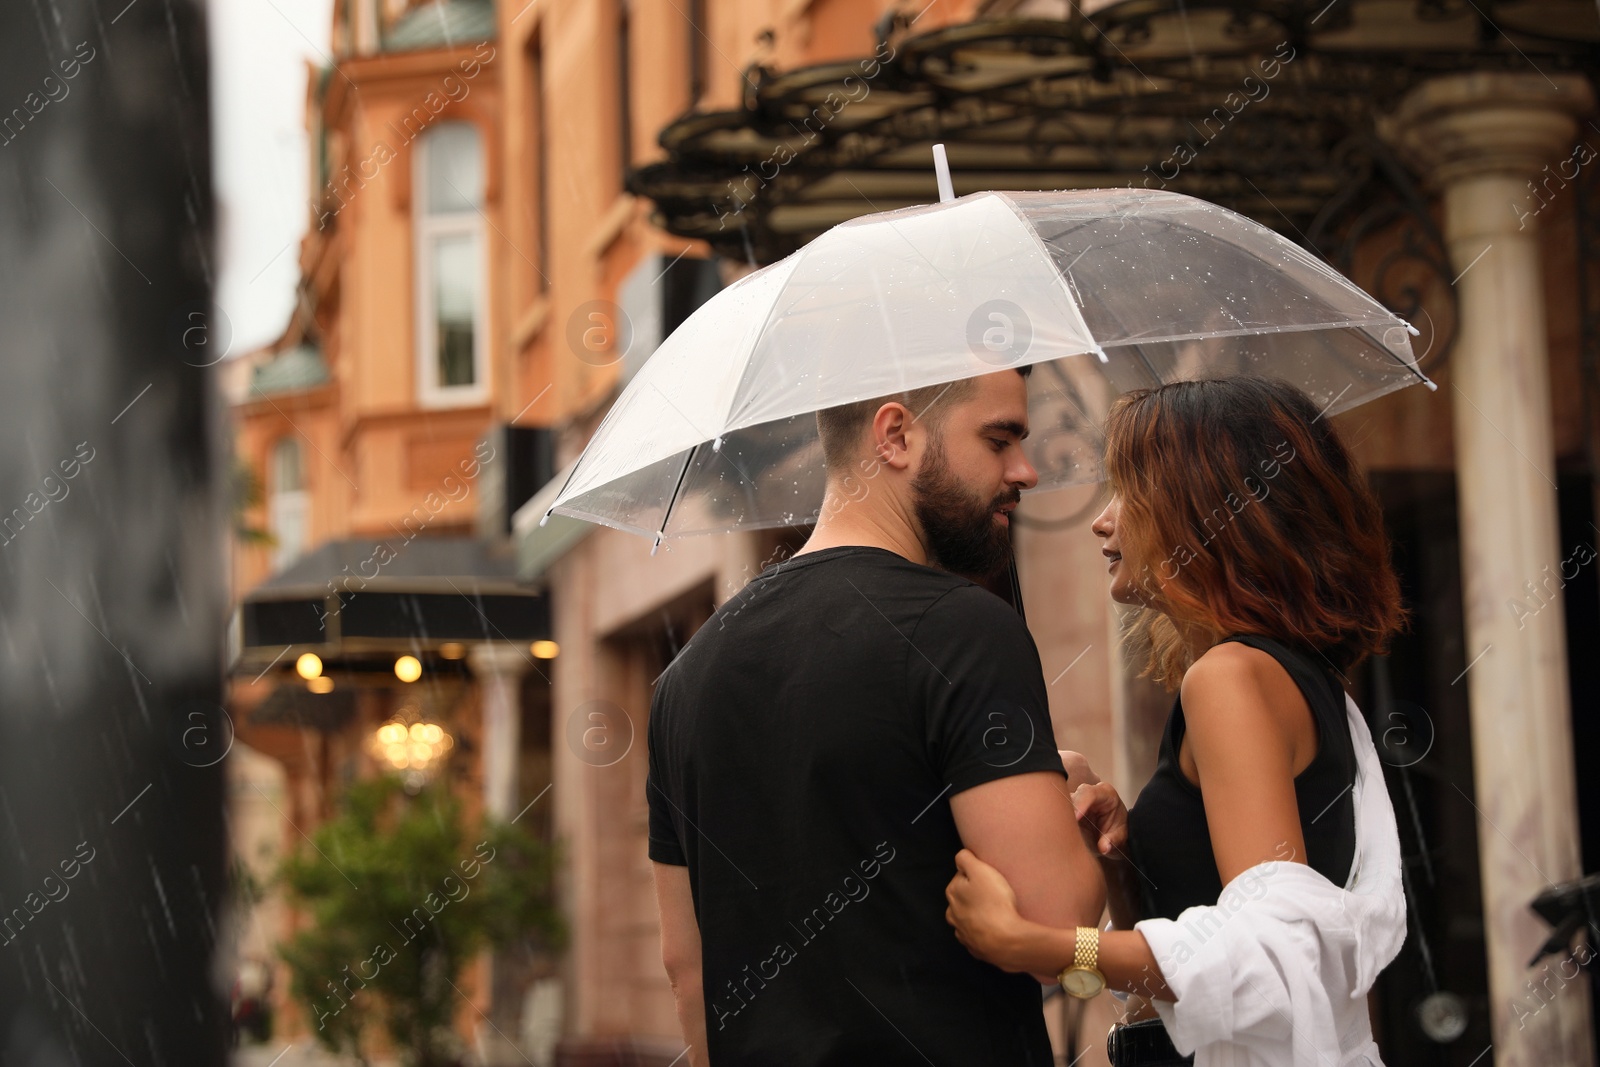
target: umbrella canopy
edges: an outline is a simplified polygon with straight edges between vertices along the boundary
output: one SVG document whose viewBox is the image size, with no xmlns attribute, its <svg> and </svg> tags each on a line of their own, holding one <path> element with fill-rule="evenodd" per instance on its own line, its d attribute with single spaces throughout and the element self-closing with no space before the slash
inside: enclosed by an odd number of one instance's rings
<svg viewBox="0 0 1600 1067">
<path fill-rule="evenodd" d="M 865 216 L 835 227 L 792 255 L 741 279 L 703 305 L 667 338 L 628 385 L 596 431 L 550 511 L 657 537 L 813 522 L 822 503 L 825 474 L 814 412 L 850 402 L 1030 364 L 1028 456 L 1040 473 L 1036 492 L 1101 478 L 1101 423 L 1110 404 L 1122 391 L 1180 380 L 1254 374 L 1290 380 L 1333 414 L 1425 378 L 1408 343 L 1415 330 L 1319 259 L 1259 223 L 1205 201 L 1164 191 L 1104 189 L 1045 193 L 981 192 L 945 202 Z"/>
</svg>

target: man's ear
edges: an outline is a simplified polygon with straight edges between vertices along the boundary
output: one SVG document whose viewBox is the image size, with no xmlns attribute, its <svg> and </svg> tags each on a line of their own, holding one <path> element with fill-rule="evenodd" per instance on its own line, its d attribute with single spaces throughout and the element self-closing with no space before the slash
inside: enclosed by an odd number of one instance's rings
<svg viewBox="0 0 1600 1067">
<path fill-rule="evenodd" d="M 875 414 L 871 426 L 870 438 L 874 453 L 880 463 L 898 470 L 905 470 L 909 465 L 909 448 L 908 434 L 912 422 L 911 413 L 903 404 L 891 401 L 882 405 Z"/>
</svg>

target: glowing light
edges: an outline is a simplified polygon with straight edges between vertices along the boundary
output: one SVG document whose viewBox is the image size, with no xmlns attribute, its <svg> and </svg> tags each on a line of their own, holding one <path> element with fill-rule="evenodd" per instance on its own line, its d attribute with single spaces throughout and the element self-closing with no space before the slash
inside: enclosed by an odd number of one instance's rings
<svg viewBox="0 0 1600 1067">
<path fill-rule="evenodd" d="M 420 662 L 416 657 L 409 655 L 399 657 L 395 662 L 394 669 L 395 676 L 403 682 L 410 683 L 416 681 L 422 675 L 422 667 Z"/>
<path fill-rule="evenodd" d="M 310 680 L 321 676 L 323 669 L 323 664 L 319 656 L 314 653 L 307 652 L 298 657 L 295 667 L 297 673 L 302 679 Z"/>
<path fill-rule="evenodd" d="M 446 660 L 459 660 L 465 657 L 466 649 L 464 644 L 457 642 L 446 642 L 439 647 L 439 655 Z"/>
<path fill-rule="evenodd" d="M 308 680 L 307 685 L 308 689 L 313 693 L 324 694 L 330 692 L 334 689 L 334 684 L 333 679 L 325 676 L 319 676 Z"/>
<path fill-rule="evenodd" d="M 555 658 L 559 652 L 559 645 L 554 640 L 537 640 L 530 645 L 530 652 L 537 658 L 549 660 Z"/>
<path fill-rule="evenodd" d="M 406 707 L 397 712 L 397 717 L 379 726 L 372 735 L 367 747 L 373 757 L 401 774 L 405 780 L 408 791 L 415 792 L 436 772 L 446 754 L 453 748 L 454 740 L 439 724 L 416 720 L 417 710 L 413 707 Z"/>
</svg>

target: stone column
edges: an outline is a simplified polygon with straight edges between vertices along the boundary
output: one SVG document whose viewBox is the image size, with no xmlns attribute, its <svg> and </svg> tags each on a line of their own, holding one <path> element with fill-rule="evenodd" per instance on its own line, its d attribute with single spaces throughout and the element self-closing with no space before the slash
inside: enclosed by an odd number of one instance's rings
<svg viewBox="0 0 1600 1067">
<path fill-rule="evenodd" d="M 520 682 L 532 659 L 525 645 L 494 642 L 474 645 L 468 651 L 468 662 L 480 688 L 482 765 L 485 816 L 507 821 L 517 815 L 520 733 Z M 506 1033 L 516 1033 L 518 1004 L 508 1000 L 502 988 L 503 967 L 497 967 L 493 947 L 478 957 L 482 984 L 476 1005 L 490 1024 L 475 1023 L 476 1038 L 489 1063 L 514 1063 L 523 1057 Z"/>
<path fill-rule="evenodd" d="M 488 815 L 505 821 L 517 815 L 519 739 L 520 735 L 520 686 L 522 675 L 530 666 L 530 655 L 523 646 L 506 643 L 484 643 L 472 647 L 467 658 L 480 687 L 482 715 L 482 762 L 485 810 Z"/>
<path fill-rule="evenodd" d="M 1565 635 L 1557 574 L 1566 554 L 1559 543 L 1554 453 L 1537 206 L 1527 184 L 1548 164 L 1570 157 L 1579 141 L 1577 117 L 1594 109 L 1593 93 L 1581 76 L 1481 73 L 1439 77 L 1415 88 L 1385 124 L 1385 132 L 1420 175 L 1442 195 L 1445 233 L 1461 306 L 1458 343 L 1442 376 L 1452 400 L 1462 554 L 1468 692 L 1471 710 L 1478 831 L 1495 1063 L 1501 1067 L 1590 1066 L 1594 1064 L 1585 978 L 1564 982 L 1526 964 L 1548 932 L 1527 904 L 1547 884 L 1577 877 L 1580 863 Z"/>
</svg>

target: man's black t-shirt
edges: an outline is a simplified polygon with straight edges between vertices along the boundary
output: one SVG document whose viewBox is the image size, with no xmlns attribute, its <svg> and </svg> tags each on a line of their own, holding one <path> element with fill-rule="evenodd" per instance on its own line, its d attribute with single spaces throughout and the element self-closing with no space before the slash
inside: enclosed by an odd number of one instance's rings
<svg viewBox="0 0 1600 1067">
<path fill-rule="evenodd" d="M 945 921 L 945 892 L 961 843 L 949 806 L 950 795 L 991 780 L 1034 770 L 1064 775 L 1051 730 L 1040 659 L 1024 621 L 1003 601 L 971 582 L 872 546 L 842 546 L 800 555 L 769 567 L 711 617 L 658 680 L 648 726 L 649 857 L 658 862 L 688 866 L 700 931 L 710 1062 L 715 1067 L 908 1065 L 1042 1067 L 1052 1062 L 1037 980 L 1005 972 L 969 956 Z"/>
</svg>

